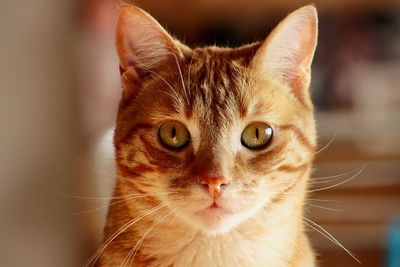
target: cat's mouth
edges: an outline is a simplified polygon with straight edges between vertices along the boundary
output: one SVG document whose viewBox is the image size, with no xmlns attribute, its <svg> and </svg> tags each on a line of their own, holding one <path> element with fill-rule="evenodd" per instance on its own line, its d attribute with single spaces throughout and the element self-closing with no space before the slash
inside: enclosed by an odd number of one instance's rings
<svg viewBox="0 0 400 267">
<path fill-rule="evenodd" d="M 214 204 L 212 204 L 207 208 L 210 209 L 216 209 L 221 207 L 215 202 L 212 203 Z"/>
<path fill-rule="evenodd" d="M 196 212 L 195 214 L 199 216 L 204 217 L 207 219 L 218 220 L 222 220 L 226 217 L 230 215 L 234 214 L 234 212 L 226 208 L 214 201 L 212 204 Z"/>
<path fill-rule="evenodd" d="M 223 211 L 229 214 L 233 213 L 234 212 L 230 210 L 225 207 L 224 207 L 220 204 L 219 204 L 215 201 L 204 210 L 209 211 L 215 211 L 220 210 L 218 211 Z"/>
</svg>

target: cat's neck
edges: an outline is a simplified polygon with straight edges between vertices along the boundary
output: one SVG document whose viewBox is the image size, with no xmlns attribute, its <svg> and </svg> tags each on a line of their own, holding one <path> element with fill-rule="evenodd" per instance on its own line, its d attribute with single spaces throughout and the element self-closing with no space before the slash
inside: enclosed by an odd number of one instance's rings
<svg viewBox="0 0 400 267">
<path fill-rule="evenodd" d="M 228 233 L 213 236 L 194 229 L 183 222 L 165 208 L 161 208 L 152 214 L 145 217 L 126 230 L 120 238 L 116 238 L 105 252 L 105 256 L 103 260 L 107 260 L 107 255 L 113 258 L 119 258 L 119 264 L 134 247 L 141 242 L 140 247 L 135 256 L 135 262 L 139 261 L 148 266 L 213 266 L 212 262 L 217 266 L 274 266 L 278 267 L 313 266 L 314 262 L 307 240 L 303 232 L 301 201 L 293 196 L 283 199 L 284 203 L 279 203 L 279 210 L 268 206 L 262 210 L 258 214 L 239 225 Z M 109 224 L 106 228 L 106 235 L 110 236 L 125 224 L 130 221 L 116 215 L 121 215 L 121 209 L 130 210 L 119 205 L 115 205 L 110 208 Z M 143 202 L 136 212 L 131 210 L 131 220 L 146 211 L 155 207 L 157 203 Z M 115 251 L 119 256 L 113 256 L 108 251 Z M 119 240 L 125 241 L 121 244 Z M 167 215 L 162 219 L 163 214 Z"/>
</svg>

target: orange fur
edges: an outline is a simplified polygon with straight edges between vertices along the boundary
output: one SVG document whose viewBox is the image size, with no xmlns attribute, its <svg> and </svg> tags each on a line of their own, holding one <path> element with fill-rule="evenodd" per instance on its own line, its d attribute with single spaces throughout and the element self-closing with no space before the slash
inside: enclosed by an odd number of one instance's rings
<svg viewBox="0 0 400 267">
<path fill-rule="evenodd" d="M 124 90 L 119 110 L 114 140 L 118 170 L 114 199 L 110 206 L 104 239 L 104 245 L 92 259 L 99 266 L 210 266 L 249 266 L 300 267 L 315 266 L 314 256 L 304 231 L 302 217 L 316 140 L 315 125 L 309 91 L 310 67 L 317 40 L 317 19 L 315 7 L 309 6 L 299 9 L 284 19 L 265 41 L 234 49 L 213 47 L 191 49 L 171 38 L 151 16 L 136 7 L 122 6 L 117 28 L 117 48 L 121 64 L 121 77 Z M 191 136 L 188 145 L 177 150 L 169 149 L 162 145 L 157 133 L 161 123 L 176 120 L 184 124 Z M 250 150 L 240 143 L 242 129 L 252 122 L 265 122 L 273 128 L 272 142 L 261 150 Z"/>
</svg>

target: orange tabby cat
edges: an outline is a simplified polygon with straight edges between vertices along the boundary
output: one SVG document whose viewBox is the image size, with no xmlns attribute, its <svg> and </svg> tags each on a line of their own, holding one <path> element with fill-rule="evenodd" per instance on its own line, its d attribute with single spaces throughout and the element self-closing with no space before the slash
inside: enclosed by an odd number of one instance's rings
<svg viewBox="0 0 400 267">
<path fill-rule="evenodd" d="M 116 41 L 120 62 L 121 77 L 124 90 L 120 105 L 114 139 L 118 172 L 118 176 L 105 230 L 104 244 L 90 260 L 100 266 L 235 266 L 303 267 L 315 266 L 315 259 L 303 226 L 302 215 L 316 142 L 315 125 L 309 91 L 311 64 L 317 41 L 317 13 L 313 6 L 303 7 L 286 17 L 264 41 L 233 49 L 216 47 L 190 48 L 173 39 L 151 16 L 137 7 L 122 6 L 118 20 Z"/>
</svg>

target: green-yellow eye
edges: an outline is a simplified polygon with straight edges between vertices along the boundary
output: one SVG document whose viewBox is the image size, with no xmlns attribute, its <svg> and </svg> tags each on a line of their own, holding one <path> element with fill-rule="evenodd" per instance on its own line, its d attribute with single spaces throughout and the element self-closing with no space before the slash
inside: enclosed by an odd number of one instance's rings
<svg viewBox="0 0 400 267">
<path fill-rule="evenodd" d="M 178 121 L 172 120 L 173 121 L 168 121 L 163 123 L 159 128 L 158 133 L 159 138 L 162 144 L 171 149 L 177 149 L 181 148 L 185 146 L 189 143 L 190 139 L 190 137 L 188 129 L 182 123 Z"/>
<path fill-rule="evenodd" d="M 262 149 L 268 146 L 272 139 L 272 136 L 273 132 L 272 127 L 265 123 L 259 122 L 255 122 L 250 124 L 243 130 L 241 137 L 241 141 L 242 145 L 250 149 L 256 150 L 257 149 Z"/>
</svg>

